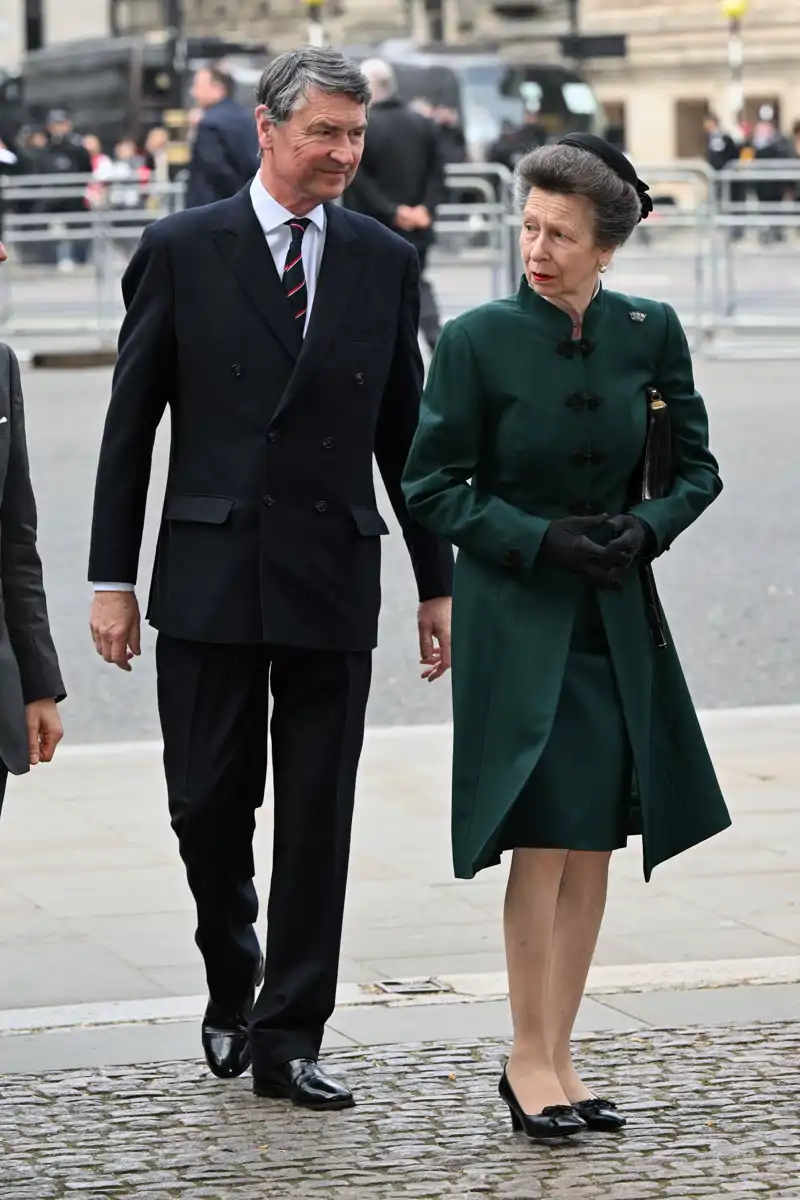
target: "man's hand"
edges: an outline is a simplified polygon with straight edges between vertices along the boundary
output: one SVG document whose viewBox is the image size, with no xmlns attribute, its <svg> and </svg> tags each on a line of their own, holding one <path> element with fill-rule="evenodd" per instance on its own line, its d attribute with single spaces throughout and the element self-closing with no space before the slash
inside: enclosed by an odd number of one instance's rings
<svg viewBox="0 0 800 1200">
<path fill-rule="evenodd" d="M 425 667 L 421 677 L 431 683 L 443 675 L 451 666 L 451 611 L 452 603 L 450 597 L 439 597 L 421 603 L 418 610 L 418 624 L 421 662 Z"/>
<path fill-rule="evenodd" d="M 415 216 L 416 224 L 416 228 L 421 229 L 426 229 L 430 227 L 432 223 L 432 217 L 430 212 L 425 205 L 417 205 L 412 210 Z"/>
<path fill-rule="evenodd" d="M 140 635 L 140 611 L 134 591 L 95 591 L 90 616 L 90 628 L 97 651 L 106 662 L 114 664 L 126 671 L 131 671 L 130 659 L 141 654 Z"/>
<path fill-rule="evenodd" d="M 57 746 L 63 736 L 63 729 L 55 698 L 46 698 L 25 705 L 26 722 L 28 733 L 29 755 L 30 766 L 34 766 L 41 762 L 50 762 L 53 758 Z"/>
<path fill-rule="evenodd" d="M 396 210 L 394 220 L 395 225 L 399 228 L 407 232 L 415 230 L 418 227 L 416 210 L 414 207 L 406 205 L 399 205 Z"/>
</svg>

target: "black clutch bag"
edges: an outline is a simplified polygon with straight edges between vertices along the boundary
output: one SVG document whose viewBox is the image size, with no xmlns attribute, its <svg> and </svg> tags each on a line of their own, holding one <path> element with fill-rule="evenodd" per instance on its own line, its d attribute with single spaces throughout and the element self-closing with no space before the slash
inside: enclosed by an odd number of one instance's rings
<svg viewBox="0 0 800 1200">
<path fill-rule="evenodd" d="M 673 481 L 670 413 L 667 405 L 656 388 L 648 387 L 646 391 L 647 403 L 647 428 L 645 448 L 635 488 L 634 502 L 661 499 L 670 493 Z M 668 644 L 663 613 L 651 564 L 647 562 L 640 569 L 648 620 L 655 645 L 660 649 L 666 648 Z"/>
</svg>

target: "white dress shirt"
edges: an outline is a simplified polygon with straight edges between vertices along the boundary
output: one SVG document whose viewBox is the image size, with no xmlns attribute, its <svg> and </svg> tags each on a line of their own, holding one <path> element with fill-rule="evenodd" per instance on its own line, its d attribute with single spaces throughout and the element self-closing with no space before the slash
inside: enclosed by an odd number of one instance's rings
<svg viewBox="0 0 800 1200">
<path fill-rule="evenodd" d="M 265 188 L 257 173 L 250 187 L 250 195 L 256 217 L 263 231 L 279 277 L 282 278 L 287 255 L 291 241 L 291 232 L 286 222 L 291 220 L 295 215 L 278 203 Z M 308 327 L 324 246 L 326 227 L 326 214 L 323 206 L 319 205 L 307 214 L 310 223 L 303 237 L 302 254 L 308 301 L 304 327 L 304 336 Z M 94 591 L 134 591 L 134 583 L 121 583 L 94 582 Z"/>
<path fill-rule="evenodd" d="M 266 189 L 257 173 L 251 185 L 250 194 L 254 210 L 265 236 L 280 279 L 282 277 L 291 240 L 291 231 L 285 223 L 295 216 L 277 202 Z M 326 214 L 323 206 L 319 205 L 307 214 L 310 223 L 302 240 L 302 257 L 307 290 L 308 301 L 304 327 L 304 335 L 308 327 L 324 246 L 326 227 Z"/>
</svg>

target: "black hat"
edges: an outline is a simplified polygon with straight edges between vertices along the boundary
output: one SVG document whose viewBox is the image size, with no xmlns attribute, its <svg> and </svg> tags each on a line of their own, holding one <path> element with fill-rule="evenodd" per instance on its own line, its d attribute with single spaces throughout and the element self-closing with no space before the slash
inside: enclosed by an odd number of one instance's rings
<svg viewBox="0 0 800 1200">
<path fill-rule="evenodd" d="M 589 133 L 571 133 L 560 139 L 559 144 L 569 145 L 587 151 L 602 159 L 611 170 L 624 181 L 632 185 L 638 193 L 641 204 L 641 219 L 646 219 L 653 210 L 653 202 L 649 194 L 649 187 L 638 176 L 630 160 L 620 151 L 604 139 Z"/>
<path fill-rule="evenodd" d="M 47 125 L 66 123 L 72 121 L 69 113 L 62 109 L 53 109 L 47 113 Z"/>
</svg>

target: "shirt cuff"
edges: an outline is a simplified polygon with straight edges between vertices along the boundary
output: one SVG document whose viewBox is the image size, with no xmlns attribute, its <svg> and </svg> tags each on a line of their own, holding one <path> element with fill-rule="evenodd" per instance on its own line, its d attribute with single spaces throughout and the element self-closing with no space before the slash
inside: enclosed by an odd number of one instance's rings
<svg viewBox="0 0 800 1200">
<path fill-rule="evenodd" d="M 95 582 L 92 584 L 94 591 L 129 591 L 131 592 L 135 590 L 135 585 L 129 582 L 121 583 Z"/>
</svg>

